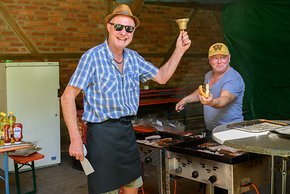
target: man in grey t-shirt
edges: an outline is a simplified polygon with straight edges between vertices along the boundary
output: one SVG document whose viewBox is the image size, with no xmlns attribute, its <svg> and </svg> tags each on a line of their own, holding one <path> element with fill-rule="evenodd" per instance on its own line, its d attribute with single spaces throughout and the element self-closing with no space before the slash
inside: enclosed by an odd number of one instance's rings
<svg viewBox="0 0 290 194">
<path fill-rule="evenodd" d="M 215 127 L 220 125 L 234 122 L 238 122 L 243 120 L 242 109 L 243 98 L 244 94 L 245 86 L 243 79 L 240 74 L 229 65 L 231 56 L 227 47 L 227 46 L 222 43 L 217 43 L 212 45 L 209 49 L 208 59 L 211 66 L 213 69 L 206 73 L 205 77 L 204 84 L 209 84 L 210 94 L 208 98 L 203 97 L 205 96 L 200 95 L 198 89 L 178 102 L 176 106 L 176 111 L 181 111 L 186 103 L 196 102 L 200 101 L 204 106 L 204 116 L 207 132 L 208 138 Z"/>
</svg>

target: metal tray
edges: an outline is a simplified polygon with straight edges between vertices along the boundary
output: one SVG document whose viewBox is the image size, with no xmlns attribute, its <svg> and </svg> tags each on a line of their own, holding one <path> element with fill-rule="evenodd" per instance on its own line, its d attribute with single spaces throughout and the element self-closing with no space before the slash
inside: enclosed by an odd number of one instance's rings
<svg viewBox="0 0 290 194">
<path fill-rule="evenodd" d="M 140 132 L 135 132 L 136 139 L 140 140 L 144 140 L 146 137 L 154 135 L 160 135 L 162 139 L 163 138 L 169 138 L 178 139 L 182 139 L 185 137 L 174 134 L 160 131 L 156 131 L 154 132 L 144 132 L 146 133 Z"/>
<path fill-rule="evenodd" d="M 226 127 L 229 129 L 235 129 L 248 132 L 256 133 L 278 129 L 284 127 L 288 125 L 288 123 L 277 121 L 262 119 L 255 119 L 257 120 L 244 121 L 227 125 Z"/>
<path fill-rule="evenodd" d="M 269 131 L 276 134 L 280 136 L 278 137 L 286 138 L 290 138 L 290 126 L 285 126 L 287 127 L 282 127 L 277 129 L 271 130 Z"/>
<path fill-rule="evenodd" d="M 182 142 L 187 141 L 191 138 L 186 136 L 181 136 L 174 134 L 166 132 L 157 131 L 155 132 L 151 132 L 145 133 L 135 132 L 135 135 L 137 142 L 143 144 L 154 147 L 167 147 L 170 145 L 171 145 Z M 146 138 L 150 136 L 156 136 L 156 135 L 160 137 L 161 138 L 152 139 L 148 139 L 149 143 L 143 142 L 143 140 L 146 141 Z M 166 142 L 162 143 L 163 139 Z M 158 146 L 154 143 L 155 141 L 158 145 Z M 157 143 L 158 142 L 160 143 Z"/>
</svg>

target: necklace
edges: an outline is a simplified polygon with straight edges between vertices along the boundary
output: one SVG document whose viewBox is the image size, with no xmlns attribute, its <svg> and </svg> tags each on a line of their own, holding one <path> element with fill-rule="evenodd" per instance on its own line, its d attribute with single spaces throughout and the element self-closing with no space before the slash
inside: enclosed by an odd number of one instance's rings
<svg viewBox="0 0 290 194">
<path fill-rule="evenodd" d="M 118 64 L 122 64 L 124 60 L 124 58 L 119 62 L 114 58 L 112 59 Z"/>
</svg>

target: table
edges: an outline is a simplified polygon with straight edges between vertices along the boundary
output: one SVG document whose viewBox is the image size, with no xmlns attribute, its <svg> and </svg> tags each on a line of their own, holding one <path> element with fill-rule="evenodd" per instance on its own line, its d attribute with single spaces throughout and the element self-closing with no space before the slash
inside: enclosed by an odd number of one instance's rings
<svg viewBox="0 0 290 194">
<path fill-rule="evenodd" d="M 0 176 L 1 179 L 5 181 L 5 186 L 6 194 L 10 194 L 9 183 L 9 176 L 8 159 L 8 153 L 9 151 L 13 151 L 30 147 L 33 144 L 29 143 L 22 142 L 21 144 L 15 144 L 4 146 L 6 145 L 1 145 L 0 148 L 0 153 L 3 153 L 4 155 L 4 161 L 3 165 L 4 169 L 4 177 Z"/>
<path fill-rule="evenodd" d="M 177 88 L 166 88 L 168 89 L 163 89 L 145 90 L 140 90 L 140 99 L 139 106 L 156 105 L 161 104 L 176 103 L 180 101 L 183 97 L 185 95 L 185 91 L 183 89 Z"/>
<path fill-rule="evenodd" d="M 167 105 L 167 119 L 169 119 L 170 115 L 170 111 L 173 109 L 169 108 L 169 104 L 174 104 L 174 107 L 177 102 L 178 102 L 185 96 L 186 92 L 184 89 L 178 88 L 166 88 L 162 89 L 144 90 L 140 90 L 140 96 L 139 109 L 138 114 L 143 111 L 142 107 L 146 107 L 150 106 L 155 105 L 155 108 L 158 107 L 157 110 L 160 107 L 157 105 Z M 184 109 L 182 112 L 183 119 L 183 123 L 186 124 L 186 114 Z"/>
<path fill-rule="evenodd" d="M 282 158 L 282 194 L 286 194 L 287 184 L 286 185 L 287 175 L 287 161 L 290 154 L 290 139 L 282 138 L 276 134 L 269 132 L 255 133 L 251 133 L 247 132 L 249 137 L 240 135 L 238 133 L 245 134 L 245 132 L 242 132 L 235 129 L 228 129 L 225 124 L 214 128 L 212 138 L 219 143 L 247 152 L 250 152 L 260 154 L 269 155 L 272 157 L 271 174 L 271 194 L 274 194 L 274 157 L 277 156 Z M 230 133 L 235 134 L 230 138 L 223 138 L 225 133 L 230 134 Z"/>
</svg>

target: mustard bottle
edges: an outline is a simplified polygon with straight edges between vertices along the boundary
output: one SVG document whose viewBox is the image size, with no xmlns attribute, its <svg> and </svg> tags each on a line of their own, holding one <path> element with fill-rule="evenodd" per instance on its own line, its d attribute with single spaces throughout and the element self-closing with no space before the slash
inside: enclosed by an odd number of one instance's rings
<svg viewBox="0 0 290 194">
<path fill-rule="evenodd" d="M 0 112 L 0 146 L 4 144 L 4 137 L 5 139 L 4 132 L 4 127 L 2 126 L 5 126 L 1 123 L 4 121 L 2 121 L 4 117 L 3 114 L 4 116 L 4 112 Z"/>
<path fill-rule="evenodd" d="M 6 115 L 6 113 L 1 114 L 3 115 L 1 124 L 4 132 L 4 145 L 9 145 L 11 144 L 11 140 L 9 132 L 9 127 L 10 129 L 8 118 Z"/>
</svg>

